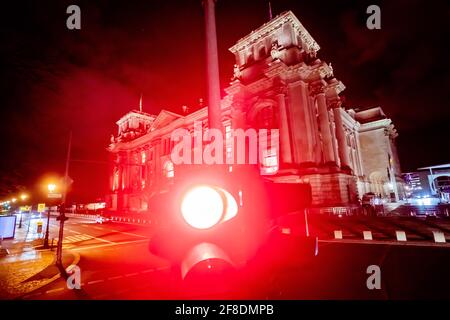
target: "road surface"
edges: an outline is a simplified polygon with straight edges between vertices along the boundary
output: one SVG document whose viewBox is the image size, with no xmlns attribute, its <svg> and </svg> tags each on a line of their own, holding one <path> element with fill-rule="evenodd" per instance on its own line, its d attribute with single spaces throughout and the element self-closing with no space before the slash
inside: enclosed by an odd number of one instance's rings
<svg viewBox="0 0 450 320">
<path fill-rule="evenodd" d="M 149 253 L 148 244 L 152 236 L 151 227 L 113 222 L 101 225 L 89 220 L 72 218 L 66 222 L 64 248 L 80 254 L 79 266 L 81 271 L 82 290 L 70 290 L 62 278 L 23 297 L 25 299 L 192 299 L 200 298 L 265 299 L 371 299 L 450 298 L 450 249 L 448 245 L 436 246 L 395 245 L 395 243 L 345 242 L 319 242 L 319 256 L 305 258 L 295 265 L 283 266 L 277 269 L 261 268 L 260 273 L 243 271 L 226 290 L 210 293 L 200 292 L 184 287 L 173 273 L 168 262 Z M 379 266 L 381 273 L 381 289 L 369 290 L 366 283 L 369 276 L 366 269 L 371 265 Z M 58 230 L 57 223 L 52 217 L 50 238 L 56 238 Z M 264 259 L 264 268 L 270 263 L 270 255 Z"/>
</svg>

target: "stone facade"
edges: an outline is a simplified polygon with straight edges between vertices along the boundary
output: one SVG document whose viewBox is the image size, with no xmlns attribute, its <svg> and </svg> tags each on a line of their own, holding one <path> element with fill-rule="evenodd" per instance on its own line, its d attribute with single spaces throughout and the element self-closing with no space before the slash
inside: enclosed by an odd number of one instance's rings
<svg viewBox="0 0 450 320">
<path fill-rule="evenodd" d="M 279 146 L 276 150 L 277 164 L 266 175 L 263 162 L 261 174 L 276 182 L 311 183 L 314 206 L 346 206 L 354 204 L 365 192 L 373 192 L 389 195 L 392 188 L 397 198 L 399 194 L 397 176 L 400 177 L 400 168 L 394 142 L 396 135 L 391 120 L 387 119 L 380 108 L 344 110 L 340 96 L 345 87 L 334 75 L 332 67 L 317 57 L 320 47 L 303 26 L 291 11 L 281 14 L 240 40 L 230 49 L 236 60 L 232 82 L 225 90 L 226 94 L 221 100 L 222 122 L 226 132 L 231 128 L 279 129 Z M 137 111 L 130 112 L 117 122 L 119 129 L 117 136 L 113 136 L 109 148 L 111 155 L 111 193 L 109 200 L 111 210 L 145 211 L 152 195 L 165 189 L 172 182 L 177 170 L 170 161 L 170 152 L 174 146 L 169 136 L 176 128 L 185 128 L 192 131 L 195 121 L 200 121 L 206 129 L 208 122 L 207 107 L 203 107 L 193 113 L 182 115 L 163 110 L 156 116 Z"/>
<path fill-rule="evenodd" d="M 358 112 L 355 112 L 355 117 L 360 123 L 359 133 L 360 153 L 362 156 L 362 163 L 364 175 L 361 179 L 360 190 L 367 190 L 398 201 L 405 197 L 405 185 L 401 173 L 401 169 L 396 146 L 395 139 L 398 135 L 391 120 L 386 117 L 381 108 L 373 108 Z M 370 186 L 364 189 L 363 184 Z M 354 113 L 354 110 L 349 111 Z"/>
</svg>

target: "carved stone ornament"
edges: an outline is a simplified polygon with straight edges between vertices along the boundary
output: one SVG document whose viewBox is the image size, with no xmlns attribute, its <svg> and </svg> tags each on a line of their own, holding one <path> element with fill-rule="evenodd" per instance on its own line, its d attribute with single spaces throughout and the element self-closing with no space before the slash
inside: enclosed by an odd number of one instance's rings
<svg viewBox="0 0 450 320">
<path fill-rule="evenodd" d="M 280 49 L 283 47 L 279 45 L 277 41 L 273 43 L 272 42 L 271 50 L 270 55 L 271 53 L 271 57 L 275 60 L 279 60 L 281 58 L 281 54 Z"/>
<path fill-rule="evenodd" d="M 309 86 L 310 95 L 313 96 L 317 96 L 315 95 L 321 94 L 325 92 L 325 86 L 321 83 L 311 83 Z"/>
<path fill-rule="evenodd" d="M 236 64 L 234 64 L 233 75 L 232 81 L 233 80 L 237 80 L 241 78 L 242 74 L 242 73 L 239 66 Z"/>
<path fill-rule="evenodd" d="M 333 109 L 338 108 L 340 108 L 342 104 L 342 101 L 339 99 L 335 99 L 328 102 L 328 104 L 329 108 Z"/>
</svg>

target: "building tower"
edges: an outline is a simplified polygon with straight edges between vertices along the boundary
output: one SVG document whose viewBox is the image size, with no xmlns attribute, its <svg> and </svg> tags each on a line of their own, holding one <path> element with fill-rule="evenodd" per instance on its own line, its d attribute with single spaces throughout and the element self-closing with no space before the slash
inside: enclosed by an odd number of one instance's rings
<svg viewBox="0 0 450 320">
<path fill-rule="evenodd" d="M 272 179 L 281 182 L 309 182 L 312 188 L 313 204 L 327 205 L 346 204 L 356 201 L 356 181 L 350 164 L 347 137 L 343 123 L 340 93 L 345 89 L 344 85 L 334 77 L 332 66 L 316 57 L 320 47 L 290 10 L 276 17 L 238 41 L 230 50 L 234 54 L 236 61 L 233 82 L 226 90 L 232 100 L 232 120 L 234 128 L 278 128 L 280 137 L 279 169 Z"/>
</svg>

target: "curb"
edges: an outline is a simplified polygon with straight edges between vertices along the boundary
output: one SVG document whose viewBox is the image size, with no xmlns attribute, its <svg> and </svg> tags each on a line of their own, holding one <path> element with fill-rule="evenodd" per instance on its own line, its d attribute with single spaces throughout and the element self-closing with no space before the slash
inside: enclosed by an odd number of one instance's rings
<svg viewBox="0 0 450 320">
<path fill-rule="evenodd" d="M 18 299 L 22 299 L 26 296 L 30 294 L 55 281 L 61 277 L 61 273 L 59 273 L 54 276 L 42 284 L 33 289 L 14 298 L 13 299 L 13 300 Z M 80 260 L 80 254 L 77 253 L 72 251 L 68 252 L 74 256 L 74 261 L 68 266 L 64 269 L 67 271 L 69 270 L 78 264 Z"/>
</svg>

